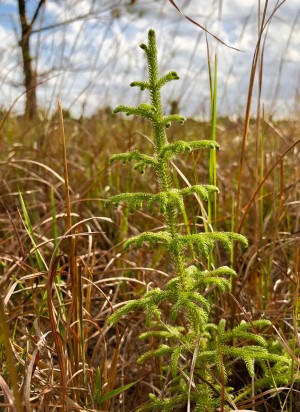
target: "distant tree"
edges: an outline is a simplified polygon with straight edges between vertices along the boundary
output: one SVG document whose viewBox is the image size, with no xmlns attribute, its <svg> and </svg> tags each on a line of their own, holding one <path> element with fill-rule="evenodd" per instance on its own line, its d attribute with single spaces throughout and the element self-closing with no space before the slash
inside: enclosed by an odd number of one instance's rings
<svg viewBox="0 0 300 412">
<path fill-rule="evenodd" d="M 35 70 L 32 63 L 32 55 L 30 41 L 34 25 L 42 8 L 45 4 L 47 0 L 40 0 L 30 21 L 28 15 L 28 11 L 26 8 L 26 0 L 18 0 L 18 6 L 19 16 L 21 27 L 21 38 L 19 42 L 20 47 L 22 52 L 23 70 L 24 76 L 24 84 L 26 93 L 25 114 L 25 119 L 31 120 L 36 115 L 37 109 L 37 95 L 36 91 L 37 85 L 37 78 Z"/>
<path fill-rule="evenodd" d="M 81 0 L 85 5 L 89 4 L 89 9 L 83 8 L 84 12 L 80 14 L 80 7 L 76 7 L 78 14 L 75 13 L 67 18 L 58 19 L 40 27 L 36 27 L 36 23 L 42 11 L 46 4 L 47 0 L 35 0 L 31 2 L 28 0 L 18 0 L 18 17 L 21 29 L 20 32 L 19 45 L 22 54 L 23 72 L 23 83 L 26 96 L 24 117 L 28 120 L 33 119 L 36 115 L 38 106 L 37 97 L 37 90 L 39 83 L 34 63 L 34 58 L 31 41 L 33 35 L 47 31 L 59 30 L 75 22 L 98 18 L 104 13 L 110 11 L 112 20 L 117 20 L 120 16 L 122 10 L 139 13 L 144 12 L 144 6 L 145 0 L 131 0 L 123 4 L 124 9 L 121 7 L 123 3 L 116 0 L 103 0 L 99 1 L 93 0 Z M 80 6 L 80 0 L 70 0 L 67 2 L 64 0 L 52 0 L 52 4 L 65 5 L 65 7 Z M 29 10 L 29 3 L 36 6 L 32 11 L 32 5 Z"/>
</svg>

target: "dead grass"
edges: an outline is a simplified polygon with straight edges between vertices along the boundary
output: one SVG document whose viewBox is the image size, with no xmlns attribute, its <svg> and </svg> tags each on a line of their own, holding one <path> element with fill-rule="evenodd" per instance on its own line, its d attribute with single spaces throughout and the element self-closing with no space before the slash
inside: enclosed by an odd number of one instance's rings
<svg viewBox="0 0 300 412">
<path fill-rule="evenodd" d="M 136 313 L 115 328 L 106 328 L 105 322 L 109 314 L 126 300 L 142 295 L 147 288 L 162 285 L 170 272 L 170 264 L 161 250 L 123 252 L 122 243 L 127 237 L 146 229 L 161 226 L 161 218 L 150 216 L 146 209 L 132 216 L 125 207 L 103 209 L 103 201 L 109 194 L 154 188 L 152 178 L 142 179 L 125 166 L 115 165 L 109 169 L 107 162 L 110 154 L 127 150 L 137 143 L 149 146 L 147 125 L 140 121 L 117 120 L 105 110 L 91 119 L 65 120 L 65 126 L 70 202 L 66 204 L 65 172 L 57 118 L 28 127 L 12 115 L 5 123 L 2 131 L 1 156 L 0 272 L 1 292 L 21 397 L 26 411 L 82 410 L 95 411 L 132 411 L 147 400 L 149 392 L 157 393 L 162 364 L 136 365 L 136 358 L 150 348 L 136 338 L 145 326 L 142 313 Z M 266 332 L 281 344 L 286 345 L 298 365 L 299 340 L 297 331 L 298 319 L 299 263 L 299 121 L 262 122 L 263 138 L 259 152 L 255 146 L 256 119 L 250 121 L 250 130 L 245 152 L 243 178 L 240 184 L 240 199 L 239 230 L 250 239 L 250 247 L 245 251 L 237 251 L 234 263 L 239 274 L 234 295 L 238 300 L 234 314 L 235 319 L 256 319 L 264 316 L 272 321 L 274 327 Z M 223 149 L 218 155 L 218 185 L 220 189 L 216 227 L 230 231 L 232 223 L 232 204 L 236 201 L 240 162 L 239 153 L 244 126 L 242 119 L 234 122 L 226 118 L 218 121 L 217 139 Z M 0 407 L 4 411 L 12 401 L 14 410 L 21 410 L 11 391 L 13 380 L 9 366 L 9 354 L 2 338 L 0 345 L 2 388 Z M 189 181 L 207 181 L 208 158 L 195 155 L 193 164 L 188 163 L 185 157 L 178 158 L 175 164 Z M 209 124 L 188 121 L 184 127 L 173 127 L 172 138 L 208 137 Z M 267 391 L 242 405 L 265 411 L 280 410 L 275 398 Z M 298 376 L 291 376 L 290 386 L 281 391 L 281 406 L 298 405 Z M 214 316 L 232 317 L 232 296 L 219 296 Z M 201 210 L 196 200 L 191 200 L 187 207 L 191 225 L 202 225 Z M 233 367 L 231 382 L 237 388 L 251 383 L 243 380 L 243 372 L 238 364 Z M 219 251 L 219 265 L 228 264 L 227 258 Z M 20 201 L 20 192 L 24 201 L 23 210 Z M 125 390 L 132 381 L 135 385 Z M 70 216 L 66 222 L 66 210 Z"/>
</svg>

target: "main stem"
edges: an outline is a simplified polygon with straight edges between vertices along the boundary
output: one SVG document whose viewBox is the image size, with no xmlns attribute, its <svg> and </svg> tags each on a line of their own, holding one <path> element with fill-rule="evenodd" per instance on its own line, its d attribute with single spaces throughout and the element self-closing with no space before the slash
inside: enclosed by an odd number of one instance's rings
<svg viewBox="0 0 300 412">
<path fill-rule="evenodd" d="M 156 109 L 156 120 L 153 124 L 153 137 L 155 148 L 155 155 L 158 165 L 156 169 L 157 180 L 161 191 L 168 192 L 173 188 L 172 179 L 169 167 L 169 161 L 167 161 L 161 156 L 162 150 L 168 143 L 167 137 L 165 129 L 165 125 L 161 123 L 162 115 L 163 117 L 162 110 L 160 90 L 158 83 L 159 78 L 158 74 L 157 53 L 155 38 L 154 32 L 153 35 L 149 37 L 149 47 L 146 53 L 148 62 L 150 90 L 150 97 L 151 103 Z M 181 291 L 187 291 L 187 286 L 185 274 L 184 256 L 182 246 L 178 243 L 175 242 L 176 245 L 174 250 L 170 252 L 176 275 L 180 280 L 179 284 Z M 176 208 L 170 203 L 168 203 L 164 216 L 164 220 L 168 231 L 171 235 L 172 239 L 176 239 L 179 235 L 178 226 L 178 214 Z"/>
</svg>

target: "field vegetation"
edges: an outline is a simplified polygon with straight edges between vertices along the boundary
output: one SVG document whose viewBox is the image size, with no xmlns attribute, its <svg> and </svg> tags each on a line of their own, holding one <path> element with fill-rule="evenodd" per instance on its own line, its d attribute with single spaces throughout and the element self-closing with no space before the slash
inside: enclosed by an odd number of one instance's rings
<svg viewBox="0 0 300 412">
<path fill-rule="evenodd" d="M 141 175 L 130 163 L 108 162 L 113 155 L 137 150 L 149 156 L 153 156 L 153 131 L 147 119 L 113 114 L 113 109 L 108 107 L 89 117 L 74 118 L 58 104 L 56 114 L 31 119 L 3 112 L 0 119 L 0 367 L 0 411 L 115 411 L 126 412 L 139 410 L 212 412 L 223 411 L 293 412 L 300 409 L 299 341 L 300 197 L 300 174 L 299 159 L 300 125 L 296 110 L 287 120 L 278 120 L 266 114 L 259 100 L 256 114 L 251 116 L 250 103 L 242 118 L 218 117 L 215 110 L 217 73 L 208 57 L 211 80 L 211 119 L 207 121 L 186 120 L 184 124 L 173 124 L 168 131 L 168 142 L 217 141 L 222 150 L 192 150 L 172 158 L 168 166 L 174 190 L 209 184 L 219 187 L 219 194 L 212 193 L 205 202 L 195 190 L 186 199 L 177 226 L 181 234 L 234 232 L 248 238 L 248 248 L 233 242 L 231 250 L 218 244 L 203 257 L 197 247 L 180 252 L 187 263 L 211 272 L 220 267 L 230 268 L 222 274 L 223 283 L 215 278 L 201 290 L 201 308 L 209 301 L 209 327 L 203 331 L 184 310 L 179 310 L 172 323 L 169 318 L 174 302 L 165 301 L 160 305 L 161 319 L 155 309 L 147 316 L 141 306 L 136 310 L 123 310 L 127 301 L 139 302 L 153 290 L 165 290 L 166 284 L 175 277 L 174 256 L 159 243 L 126 249 L 125 242 L 144 233 L 161 233 L 167 226 L 166 211 L 156 205 L 150 211 L 145 203 L 137 210 L 117 195 L 131 193 L 158 193 L 162 186 L 154 171 L 149 168 Z M 212 343 L 223 326 L 231 348 L 267 347 L 264 360 L 250 356 L 212 356 Z M 160 343 L 178 348 L 178 339 L 182 349 L 170 358 L 170 351 L 160 351 L 153 358 L 144 354 L 161 348 Z M 197 365 L 199 353 L 204 352 L 204 340 L 207 345 L 207 362 Z M 252 74 L 259 72 L 259 60 L 253 60 Z M 253 91 L 250 81 L 249 102 Z M 131 104 L 123 100 L 119 104 Z"/>
</svg>

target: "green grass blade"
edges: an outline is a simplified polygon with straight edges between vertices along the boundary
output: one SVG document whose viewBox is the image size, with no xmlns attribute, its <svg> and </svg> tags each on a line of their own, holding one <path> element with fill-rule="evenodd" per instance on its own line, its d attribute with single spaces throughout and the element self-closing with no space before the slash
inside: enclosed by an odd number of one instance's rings
<svg viewBox="0 0 300 412">
<path fill-rule="evenodd" d="M 30 218 L 21 192 L 19 192 L 19 194 L 21 206 L 22 211 L 25 222 L 25 226 L 33 247 L 34 247 L 34 252 L 36 259 L 38 265 L 39 271 L 44 272 L 47 266 L 48 265 L 46 265 L 42 256 L 41 253 L 37 247 L 37 244 L 35 240 L 35 237 Z"/>
<path fill-rule="evenodd" d="M 115 389 L 100 397 L 99 400 L 99 404 L 103 403 L 124 392 L 136 384 L 139 381 L 135 381 Z"/>
</svg>

